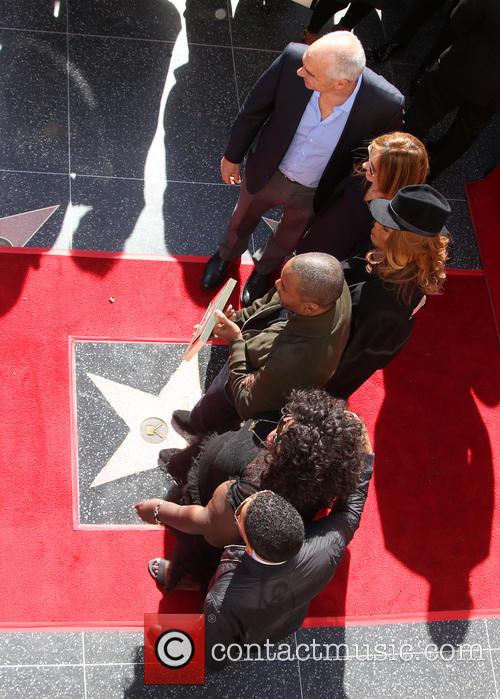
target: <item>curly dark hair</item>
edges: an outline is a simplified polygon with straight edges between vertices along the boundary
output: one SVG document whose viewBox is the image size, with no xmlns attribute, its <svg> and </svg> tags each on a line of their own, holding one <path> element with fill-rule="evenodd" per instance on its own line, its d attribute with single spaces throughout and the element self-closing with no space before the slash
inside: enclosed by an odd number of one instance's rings
<svg viewBox="0 0 500 699">
<path fill-rule="evenodd" d="M 362 436 L 363 424 L 359 418 L 347 410 L 345 401 L 334 398 L 321 389 L 293 390 L 283 412 L 294 419 L 287 429 L 283 430 L 265 456 L 266 466 L 261 476 L 260 488 L 272 490 L 287 499 L 306 520 L 312 518 L 318 510 L 331 505 L 334 498 L 345 500 L 359 484 L 363 468 L 364 441 Z"/>
</svg>

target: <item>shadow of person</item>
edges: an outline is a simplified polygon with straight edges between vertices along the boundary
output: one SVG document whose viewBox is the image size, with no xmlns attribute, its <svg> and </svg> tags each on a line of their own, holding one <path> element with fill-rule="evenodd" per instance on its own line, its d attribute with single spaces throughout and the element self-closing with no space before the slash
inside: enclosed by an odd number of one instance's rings
<svg viewBox="0 0 500 699">
<path fill-rule="evenodd" d="M 137 699 L 140 697 L 150 696 L 152 697 L 161 696 L 157 686 L 145 685 L 144 682 L 144 646 L 137 646 L 134 651 L 131 661 L 133 664 L 134 675 L 129 684 L 123 688 L 123 697 L 126 699 Z"/>
<path fill-rule="evenodd" d="M 120 257 L 116 256 L 91 256 L 84 254 L 77 250 L 71 250 L 71 257 L 76 266 L 83 271 L 101 278 L 106 276 L 117 263 Z"/>
<path fill-rule="evenodd" d="M 471 571 L 489 556 L 493 509 L 493 479 L 492 452 L 488 431 L 480 411 L 480 403 L 493 407 L 498 401 L 499 391 L 497 377 L 484 369 L 493 365 L 496 351 L 489 306 L 483 279 L 479 277 L 453 277 L 448 280 L 444 296 L 431 299 L 419 318 L 411 342 L 384 371 L 385 395 L 375 428 L 376 467 L 374 473 L 374 484 L 386 549 L 408 568 L 429 582 L 428 612 L 458 611 L 461 617 L 474 607 L 470 586 Z M 462 623 L 449 641 L 458 644 L 467 632 L 467 623 Z M 438 625 L 428 625 L 432 637 Z M 438 632 L 440 644 L 444 637 Z"/>
<path fill-rule="evenodd" d="M 118 262 L 127 240 L 133 231 L 136 213 L 141 211 L 144 207 L 143 183 L 139 181 L 130 181 L 113 178 L 77 178 L 72 189 L 72 203 L 74 226 L 71 238 L 71 255 L 73 263 L 81 270 L 100 277 L 105 277 Z M 86 251 L 111 251 L 111 256 L 86 254 Z M 73 212 L 85 212 L 81 217 Z"/>
<path fill-rule="evenodd" d="M 162 154 L 163 116 L 169 77 L 172 71 L 172 49 L 181 29 L 180 14 L 174 3 L 167 0 L 156 0 L 146 5 L 137 1 L 128 4 L 125 13 L 117 13 L 113 2 L 104 8 L 99 17 L 101 33 L 150 39 L 152 45 L 144 44 L 144 55 L 142 59 L 136 53 L 109 55 L 105 50 L 107 79 L 110 83 L 109 90 L 103 93 L 103 85 L 93 75 L 84 59 L 81 65 L 70 66 L 70 81 L 73 86 L 72 107 L 78 114 L 81 133 L 75 134 L 85 146 L 80 165 L 81 176 L 75 175 L 72 182 L 72 228 L 60 242 L 77 250 L 106 250 L 115 252 L 161 254 L 166 252 L 163 242 L 162 201 L 165 176 L 165 159 Z M 95 263 L 93 259 L 75 254 L 73 261 L 84 270 L 103 277 L 116 263 L 118 258 L 108 258 L 106 262 Z M 119 92 L 114 84 L 124 84 Z"/>
<path fill-rule="evenodd" d="M 10 248 L 0 248 L 0 276 L 2 280 L 0 287 L 0 316 L 6 314 L 17 302 L 22 292 L 26 278 L 31 269 L 38 270 L 40 266 L 41 254 L 29 254 L 21 253 L 17 254 Z"/>
</svg>

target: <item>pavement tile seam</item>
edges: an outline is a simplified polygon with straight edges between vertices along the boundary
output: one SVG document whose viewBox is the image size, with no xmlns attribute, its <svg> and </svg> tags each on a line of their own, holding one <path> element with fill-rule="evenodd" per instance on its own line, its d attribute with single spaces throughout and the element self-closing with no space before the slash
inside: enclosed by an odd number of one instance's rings
<svg viewBox="0 0 500 699">
<path fill-rule="evenodd" d="M 90 173 L 66 172 L 39 171 L 35 170 L 21 170 L 0 168 L 0 172 L 11 173 L 46 175 L 69 176 L 67 175 L 78 177 L 117 180 L 134 181 L 143 182 L 145 178 L 121 176 L 106 175 Z M 205 185 L 218 186 L 228 186 L 223 182 L 200 181 L 194 180 L 179 180 L 166 178 L 165 183 Z M 466 203 L 468 199 L 455 197 L 455 198 L 448 197 L 448 201 L 453 202 L 459 202 Z"/>
<path fill-rule="evenodd" d="M 66 36 L 67 31 L 61 31 L 41 29 L 25 28 L 11 27 L 3 25 L 0 25 L 0 30 L 3 30 L 17 32 L 31 32 L 43 34 L 52 34 Z"/>
<path fill-rule="evenodd" d="M 67 176 L 70 174 L 67 172 L 58 172 L 48 171 L 26 170 L 8 169 L 0 168 L 0 172 L 9 173 L 29 174 L 46 175 Z"/>
<path fill-rule="evenodd" d="M 495 689 L 497 699 L 499 698 L 499 692 L 496 675 L 494 662 L 493 661 L 493 655 L 492 651 L 496 651 L 497 649 L 491 647 L 490 639 L 489 634 L 488 624 L 486 618 L 483 621 L 484 624 L 488 648 L 487 649 L 489 652 L 490 661 L 493 677 Z"/>
<path fill-rule="evenodd" d="M 240 110 L 241 106 L 241 102 L 240 93 L 238 85 L 237 73 L 235 56 L 233 42 L 233 38 L 232 25 L 230 20 L 229 22 L 229 33 L 231 53 L 233 70 L 233 76 L 235 85 L 238 110 Z M 228 10 L 228 17 L 231 17 L 231 13 L 230 0 L 226 0 L 226 6 Z"/>
<path fill-rule="evenodd" d="M 127 662 L 92 663 L 60 663 L 52 664 L 48 663 L 40 664 L 22 664 L 0 665 L 0 670 L 28 668 L 47 668 L 70 667 L 108 667 L 131 666 L 142 666 L 143 662 Z"/>
<path fill-rule="evenodd" d="M 47 175 L 66 176 L 75 177 L 130 181 L 144 182 L 144 178 L 106 175 L 72 172 L 60 172 L 28 170 L 4 169 L 0 168 L 0 172 L 9 173 Z M 228 186 L 223 182 L 198 181 L 192 180 L 184 180 L 166 179 L 165 183 L 204 185 L 217 186 Z"/>
<path fill-rule="evenodd" d="M 68 173 L 71 173 L 71 102 L 70 65 L 70 51 L 68 31 L 69 25 L 69 14 L 67 11 L 66 16 L 66 91 L 67 113 L 67 135 L 68 157 Z M 72 199 L 72 191 L 71 176 L 69 182 L 69 190 L 70 202 Z"/>
<path fill-rule="evenodd" d="M 74 36 L 79 37 L 131 41 L 175 45 L 175 41 L 168 40 L 154 39 L 143 37 L 124 36 L 104 34 L 99 34 L 76 32 L 36 29 L 26 27 L 22 28 L 0 25 L 0 30 L 20 32 L 33 32 L 41 34 L 52 34 L 71 37 Z M 254 47 L 237 46 L 218 44 L 194 42 L 190 41 L 187 46 L 197 46 L 213 48 L 221 48 L 227 50 L 240 50 L 276 54 L 282 53 L 278 50 L 272 49 L 262 49 Z"/>
<path fill-rule="evenodd" d="M 91 173 L 39 171 L 35 170 L 28 170 L 6 169 L 0 168 L 0 172 L 9 173 L 47 175 L 65 176 L 117 180 L 144 182 L 144 178 L 108 175 L 104 175 Z M 165 179 L 166 183 L 203 185 L 218 186 L 228 186 L 223 182 L 218 182 L 187 180 Z M 464 202 L 468 201 L 464 198 L 448 198 L 448 201 Z"/>
<path fill-rule="evenodd" d="M 83 675 L 83 679 L 84 699 L 87 699 L 87 676 L 86 665 L 85 642 L 85 632 L 80 632 L 81 639 L 82 653 Z"/>
</svg>

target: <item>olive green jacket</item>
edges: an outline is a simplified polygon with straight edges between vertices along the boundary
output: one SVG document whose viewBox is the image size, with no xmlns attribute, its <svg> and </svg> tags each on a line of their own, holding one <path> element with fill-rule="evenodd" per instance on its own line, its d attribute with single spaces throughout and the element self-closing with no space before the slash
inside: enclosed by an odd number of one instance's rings
<svg viewBox="0 0 500 699">
<path fill-rule="evenodd" d="M 289 312 L 287 320 L 279 320 L 263 330 L 256 326 L 268 317 L 282 309 L 277 291 L 273 290 L 250 306 L 237 312 L 235 320 L 241 327 L 243 339 L 236 339 L 230 343 L 230 383 L 236 408 L 242 419 L 247 419 L 261 412 L 280 409 L 284 405 L 291 390 L 295 388 L 321 387 L 331 378 L 336 369 L 349 336 L 351 312 L 351 297 L 345 281 L 343 291 L 332 310 L 318 316 L 304 316 Z M 252 373 L 254 380 L 249 388 L 244 387 L 244 381 Z"/>
</svg>

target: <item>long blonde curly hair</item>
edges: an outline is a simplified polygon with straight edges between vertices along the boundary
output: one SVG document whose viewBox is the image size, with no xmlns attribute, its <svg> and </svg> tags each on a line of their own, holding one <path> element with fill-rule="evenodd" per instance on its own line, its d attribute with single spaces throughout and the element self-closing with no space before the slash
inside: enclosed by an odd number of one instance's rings
<svg viewBox="0 0 500 699">
<path fill-rule="evenodd" d="M 440 293 L 444 284 L 446 277 L 445 263 L 448 258 L 448 237 L 444 235 L 438 235 L 430 237 L 408 231 L 394 230 L 387 239 L 384 249 L 374 249 L 369 251 L 366 256 L 367 264 L 367 271 L 375 273 L 380 279 L 398 286 L 398 297 L 404 304 L 409 304 L 413 295 L 415 285 L 423 294 L 432 295 Z"/>
</svg>

